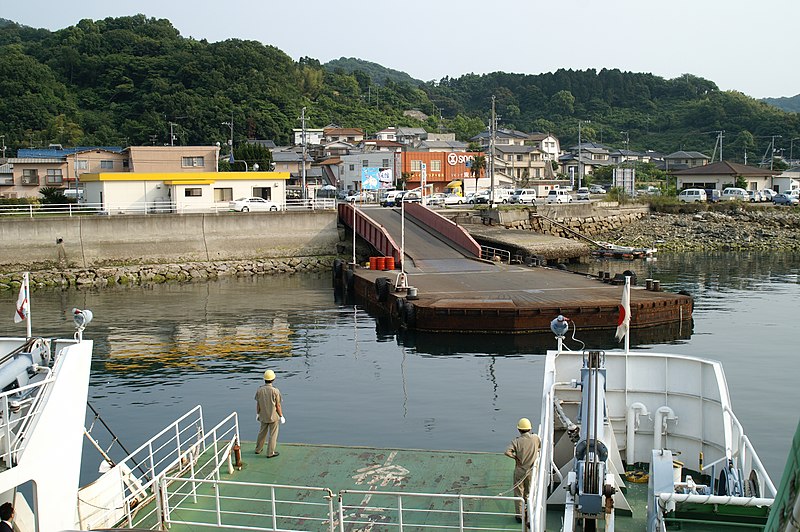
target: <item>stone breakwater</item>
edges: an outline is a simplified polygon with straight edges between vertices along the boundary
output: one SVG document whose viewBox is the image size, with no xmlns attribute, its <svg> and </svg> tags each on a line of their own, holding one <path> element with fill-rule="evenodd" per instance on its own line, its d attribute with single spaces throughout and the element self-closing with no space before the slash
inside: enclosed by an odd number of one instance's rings
<svg viewBox="0 0 800 532">
<path fill-rule="evenodd" d="M 704 212 L 693 214 L 674 214 L 652 213 L 632 223 L 598 234 L 598 238 L 623 245 L 644 246 L 657 242 L 656 246 L 662 251 L 763 250 L 800 251 L 800 213 L 794 210 L 779 208 L 756 210 L 734 210 L 726 213 Z"/>
<path fill-rule="evenodd" d="M 334 256 L 236 261 L 202 262 L 191 263 L 148 265 L 79 269 L 54 269 L 34 271 L 30 274 L 31 288 L 65 288 L 69 287 L 88 288 L 143 285 L 170 282 L 192 282 L 212 280 L 227 277 L 244 277 L 248 276 L 331 271 Z M 21 273 L 0 274 L 0 290 L 18 289 L 22 278 Z"/>
<path fill-rule="evenodd" d="M 603 234 L 610 231 L 622 229 L 643 218 L 647 214 L 640 212 L 634 212 L 608 216 L 569 217 L 561 216 L 551 218 L 540 216 L 531 216 L 528 228 L 536 232 L 564 238 L 574 238 L 576 233 L 587 236 Z"/>
</svg>

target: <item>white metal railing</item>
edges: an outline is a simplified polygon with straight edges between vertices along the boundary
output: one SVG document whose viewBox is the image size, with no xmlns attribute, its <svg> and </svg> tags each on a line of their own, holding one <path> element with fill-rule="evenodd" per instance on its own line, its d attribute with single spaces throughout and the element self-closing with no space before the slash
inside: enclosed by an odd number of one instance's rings
<svg viewBox="0 0 800 532">
<path fill-rule="evenodd" d="M 468 531 L 502 531 L 525 530 L 525 524 L 514 524 L 515 503 L 522 503 L 521 497 L 395 492 L 348 490 L 341 490 L 339 494 L 338 515 L 339 531 L 366 528 L 377 524 L 384 529 L 389 529 L 401 532 L 405 530 L 446 530 L 463 532 Z M 345 504 L 345 499 L 348 495 L 362 498 L 357 504 Z M 499 525 L 499 521 L 507 521 L 509 525 Z"/>
<path fill-rule="evenodd" d="M 27 441 L 26 435 L 27 429 L 42 411 L 44 392 L 49 385 L 56 381 L 49 367 L 43 380 L 18 388 L 0 394 L 0 408 L 2 408 L 2 419 L 0 419 L 0 436 L 2 440 L 0 447 L 2 453 L 0 457 L 6 468 L 11 468 L 17 465 L 18 459 L 22 454 Z M 21 396 L 26 396 L 22 399 L 17 399 Z"/>
<path fill-rule="evenodd" d="M 334 520 L 336 515 L 333 505 L 333 494 L 329 489 L 316 487 L 269 484 L 164 476 L 160 484 L 160 501 L 163 507 L 163 522 L 168 526 L 175 524 L 214 528 L 245 528 L 249 530 L 284 531 L 326 530 L 334 532 Z"/>
<path fill-rule="evenodd" d="M 32 218 L 36 216 L 51 215 L 75 216 L 96 215 L 133 215 L 164 214 L 225 213 L 230 211 L 228 202 L 197 204 L 187 204 L 168 201 L 150 201 L 148 202 L 122 203 L 90 203 L 86 202 L 61 204 L 35 204 L 13 205 L 0 205 L 0 216 L 15 216 Z M 284 205 L 279 205 L 279 210 L 332 210 L 336 208 L 336 200 L 331 198 L 286 200 Z"/>
<path fill-rule="evenodd" d="M 763 481 L 764 486 L 768 489 L 773 499 L 777 494 L 777 490 L 756 452 L 749 439 L 745 433 L 743 427 L 731 409 L 727 406 L 723 404 L 723 412 L 729 415 L 731 421 L 738 431 L 738 445 L 737 449 L 733 450 L 733 456 L 738 456 L 739 460 L 739 466 L 747 475 L 747 471 L 754 470 L 758 473 L 759 479 Z"/>
<path fill-rule="evenodd" d="M 511 263 L 511 253 L 506 250 L 489 246 L 481 245 L 481 258 L 487 260 L 495 261 L 496 260 L 509 264 Z"/>
</svg>

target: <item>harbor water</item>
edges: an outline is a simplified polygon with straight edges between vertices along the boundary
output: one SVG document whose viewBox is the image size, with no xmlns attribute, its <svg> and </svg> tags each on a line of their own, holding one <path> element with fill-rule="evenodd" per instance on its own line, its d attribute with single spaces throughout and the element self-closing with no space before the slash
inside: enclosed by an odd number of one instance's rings
<svg viewBox="0 0 800 532">
<path fill-rule="evenodd" d="M 32 297 L 33 334 L 55 337 L 72 334 L 71 308 L 90 308 L 95 315 L 84 336 L 96 340 L 89 400 L 131 451 L 167 424 L 199 403 L 212 425 L 234 410 L 238 412 L 242 438 L 253 442 L 257 431 L 253 396 L 266 368 L 276 370 L 276 386 L 283 392 L 285 421 L 278 442 L 295 442 L 383 447 L 501 452 L 514 435 L 517 418 L 524 416 L 538 423 L 545 348 L 556 345 L 551 334 L 531 338 L 444 334 L 420 336 L 396 333 L 387 320 L 335 299 L 330 274 L 227 279 L 205 283 L 79 290 L 37 290 Z M 632 331 L 631 347 L 702 356 L 722 361 L 736 413 L 777 485 L 798 420 L 800 335 L 797 324 L 800 296 L 800 255 L 715 253 L 664 255 L 647 262 L 598 261 L 578 266 L 585 272 L 634 270 L 641 284 L 645 277 L 659 279 L 664 290 L 686 290 L 696 298 L 693 329 L 664 344 L 643 344 Z M 0 294 L 0 315 L 8 317 L 1 335 L 24 335 L 24 325 L 12 323 L 15 293 Z M 612 332 L 604 342 L 613 343 Z"/>
</svg>

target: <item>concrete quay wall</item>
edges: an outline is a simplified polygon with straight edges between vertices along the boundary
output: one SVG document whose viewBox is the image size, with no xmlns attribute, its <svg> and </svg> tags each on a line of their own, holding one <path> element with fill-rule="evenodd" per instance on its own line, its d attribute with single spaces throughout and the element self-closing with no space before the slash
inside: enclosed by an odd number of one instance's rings
<svg viewBox="0 0 800 532">
<path fill-rule="evenodd" d="M 252 261 L 268 259 L 333 256 L 339 239 L 335 212 L 313 211 L 308 212 L 196 214 L 174 215 L 92 216 L 13 219 L 0 221 L 0 271 L 41 270 L 52 268 L 67 269 L 81 269 L 114 266 L 230 261 Z"/>
<path fill-rule="evenodd" d="M 537 206 L 535 211 L 524 209 L 499 210 L 497 223 L 507 228 L 522 229 L 564 238 L 575 238 L 575 231 L 585 236 L 592 236 L 607 232 L 630 224 L 648 215 L 650 209 L 646 206 L 624 206 L 602 203 L 604 204 L 568 205 L 559 205 Z"/>
</svg>

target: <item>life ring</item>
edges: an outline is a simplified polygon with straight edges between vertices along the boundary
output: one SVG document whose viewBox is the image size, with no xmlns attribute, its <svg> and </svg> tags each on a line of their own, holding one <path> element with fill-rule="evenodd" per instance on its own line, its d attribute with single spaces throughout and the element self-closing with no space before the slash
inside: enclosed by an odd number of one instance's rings
<svg viewBox="0 0 800 532">
<path fill-rule="evenodd" d="M 380 302 L 385 302 L 388 300 L 389 292 L 389 286 L 390 280 L 385 277 L 380 277 L 375 280 L 375 287 L 377 299 Z"/>
</svg>

